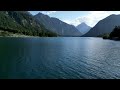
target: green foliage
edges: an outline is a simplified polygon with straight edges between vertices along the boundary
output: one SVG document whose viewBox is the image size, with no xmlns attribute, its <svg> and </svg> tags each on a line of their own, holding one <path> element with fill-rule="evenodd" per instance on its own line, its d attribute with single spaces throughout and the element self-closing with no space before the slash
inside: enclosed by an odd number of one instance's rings
<svg viewBox="0 0 120 90">
<path fill-rule="evenodd" d="M 0 32 L 0 36 L 5 36 L 3 37 L 10 36 L 9 32 L 5 31 L 1 31 L 3 32 Z"/>
<path fill-rule="evenodd" d="M 103 39 L 109 39 L 109 33 L 104 34 L 102 35 Z"/>
<path fill-rule="evenodd" d="M 57 34 L 49 31 L 44 32 L 40 33 L 39 32 L 39 36 L 43 36 L 49 37 L 53 37 L 53 36 L 57 37 Z M 41 34 L 42 35 L 40 35 L 40 34 Z"/>
<path fill-rule="evenodd" d="M 104 33 L 106 34 L 103 34 L 96 37 L 102 37 L 104 39 L 109 39 L 109 35 L 111 34 L 108 33 Z"/>
<path fill-rule="evenodd" d="M 115 26 L 115 27 L 111 33 L 110 32 L 110 37 L 111 39 L 116 37 L 117 39 L 117 37 L 120 38 L 120 26 Z"/>
<path fill-rule="evenodd" d="M 47 31 L 45 27 L 37 21 L 36 21 L 32 15 L 26 11 L 1 11 L 0 14 L 0 29 L 2 29 L 2 30 L 14 33 L 18 33 L 26 35 L 35 36 L 58 36 L 54 33 L 49 31 Z"/>
<path fill-rule="evenodd" d="M 103 36 L 103 39 L 109 39 L 109 34 L 107 34 Z"/>
<path fill-rule="evenodd" d="M 110 34 L 106 34 L 100 35 L 104 38 L 102 39 L 109 39 L 120 40 L 120 26 L 115 26 L 115 27 L 111 33 Z"/>
</svg>

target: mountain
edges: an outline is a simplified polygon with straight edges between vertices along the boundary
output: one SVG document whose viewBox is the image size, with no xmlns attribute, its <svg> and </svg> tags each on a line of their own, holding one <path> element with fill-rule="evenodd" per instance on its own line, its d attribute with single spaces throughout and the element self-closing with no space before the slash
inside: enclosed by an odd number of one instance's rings
<svg viewBox="0 0 120 90">
<path fill-rule="evenodd" d="M 109 33 L 113 31 L 111 30 L 113 30 L 115 26 L 119 26 L 120 24 L 120 15 L 115 15 L 113 14 L 109 16 L 98 22 L 94 27 L 89 30 L 91 31 L 89 31 L 84 35 L 82 36 L 85 37 L 94 37 L 105 34 L 105 33 Z"/>
<path fill-rule="evenodd" d="M 91 27 L 87 25 L 83 22 L 84 23 L 82 23 L 75 27 L 83 34 L 87 33 L 91 28 Z"/>
<path fill-rule="evenodd" d="M 45 26 L 46 26 L 46 28 L 51 30 L 51 31 L 56 33 L 62 36 L 80 36 L 83 34 L 77 29 L 76 28 L 76 27 L 72 25 L 70 25 L 56 18 L 50 17 L 47 15 L 41 14 L 43 13 L 38 13 L 38 14 L 34 16 L 39 22 Z"/>
<path fill-rule="evenodd" d="M 33 17 L 29 12 L 25 11 L 0 11 L 0 29 L 4 30 L 5 31 L 16 33 L 20 33 L 28 35 L 43 36 L 47 33 L 49 32 L 50 34 L 49 30 L 48 30 Z"/>
</svg>

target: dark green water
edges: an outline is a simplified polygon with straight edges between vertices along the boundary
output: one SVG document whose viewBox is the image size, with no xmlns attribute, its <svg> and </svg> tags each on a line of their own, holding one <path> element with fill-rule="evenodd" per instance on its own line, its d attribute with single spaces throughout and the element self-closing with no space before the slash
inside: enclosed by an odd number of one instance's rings
<svg viewBox="0 0 120 90">
<path fill-rule="evenodd" d="M 56 38 L 0 38 L 0 78 L 7 79 L 79 79 L 83 78 L 87 79 L 91 79 L 108 78 L 106 79 L 115 78 L 120 78 L 120 41 L 104 40 L 100 38 L 79 37 L 58 37 Z"/>
</svg>

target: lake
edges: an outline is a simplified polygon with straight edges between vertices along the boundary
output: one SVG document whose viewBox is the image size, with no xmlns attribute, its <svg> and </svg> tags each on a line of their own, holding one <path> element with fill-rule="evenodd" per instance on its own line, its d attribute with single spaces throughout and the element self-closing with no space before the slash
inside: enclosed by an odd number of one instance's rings
<svg viewBox="0 0 120 90">
<path fill-rule="evenodd" d="M 120 78 L 120 41 L 107 40 L 103 40 L 102 38 L 82 37 L 53 37 L 29 38 L 25 38 L 1 37 L 0 40 L 0 79 L 115 79 Z"/>
</svg>

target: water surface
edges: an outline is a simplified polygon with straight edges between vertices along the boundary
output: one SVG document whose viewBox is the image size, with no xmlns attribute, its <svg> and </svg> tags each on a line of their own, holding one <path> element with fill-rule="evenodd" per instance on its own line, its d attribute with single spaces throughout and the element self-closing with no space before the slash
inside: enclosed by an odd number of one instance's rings
<svg viewBox="0 0 120 90">
<path fill-rule="evenodd" d="M 104 40 L 101 38 L 79 37 L 53 37 L 51 38 L 0 38 L 0 78 L 11 79 L 103 79 L 120 78 L 120 41 Z"/>
</svg>

